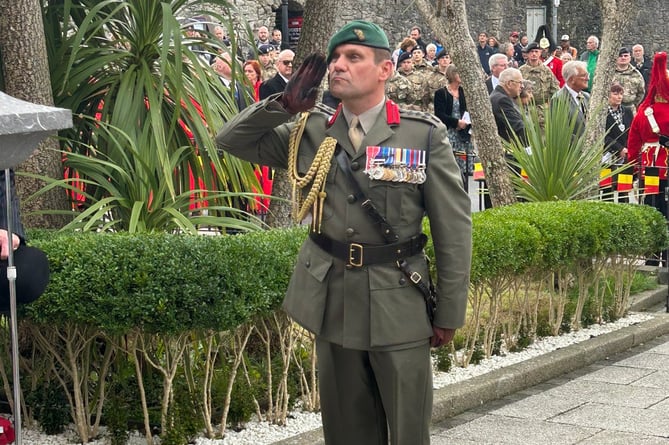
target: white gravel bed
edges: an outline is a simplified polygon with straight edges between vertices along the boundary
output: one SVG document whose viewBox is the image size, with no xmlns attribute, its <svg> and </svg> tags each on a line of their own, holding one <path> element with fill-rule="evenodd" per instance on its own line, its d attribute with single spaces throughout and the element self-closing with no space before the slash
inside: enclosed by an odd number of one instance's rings
<svg viewBox="0 0 669 445">
<path fill-rule="evenodd" d="M 612 331 L 654 318 L 650 313 L 631 313 L 626 317 L 615 322 L 597 325 L 556 337 L 548 337 L 537 341 L 524 350 L 483 360 L 477 365 L 471 365 L 466 368 L 453 368 L 449 373 L 435 372 L 434 385 L 435 389 L 517 363 Z M 290 414 L 286 426 L 278 426 L 264 422 L 250 421 L 244 430 L 237 432 L 228 430 L 224 439 L 215 439 L 197 438 L 195 445 L 268 445 L 280 440 L 321 427 L 321 414 L 297 411 Z M 61 435 L 47 436 L 37 431 L 23 429 L 23 444 L 28 445 L 69 445 L 77 442 L 76 435 L 72 429 Z M 146 443 L 143 435 L 133 432 L 127 445 L 138 445 Z M 103 438 L 88 443 L 92 445 L 109 445 L 109 439 Z"/>
</svg>

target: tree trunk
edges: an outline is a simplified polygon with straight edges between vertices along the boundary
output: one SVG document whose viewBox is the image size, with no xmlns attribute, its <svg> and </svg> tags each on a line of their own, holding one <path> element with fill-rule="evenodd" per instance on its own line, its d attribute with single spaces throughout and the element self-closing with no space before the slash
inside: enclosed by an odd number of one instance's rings
<svg viewBox="0 0 669 445">
<path fill-rule="evenodd" d="M 53 107 L 53 101 L 40 0 L 0 0 L 0 53 L 2 57 L 2 70 L 7 94 L 23 100 Z M 28 202 L 24 200 L 43 187 L 44 183 L 40 180 L 17 176 L 16 181 L 18 194 L 23 198 L 22 217 L 24 225 L 29 227 L 50 228 L 59 228 L 66 222 L 63 217 L 44 215 L 28 215 L 29 212 L 39 210 L 61 210 L 69 208 L 66 195 L 59 187 Z M 59 149 L 58 142 L 51 137 L 35 147 L 37 151 L 16 169 L 53 178 L 62 178 L 63 174 L 61 155 L 55 150 Z"/>
<path fill-rule="evenodd" d="M 497 130 L 488 94 L 485 85 L 484 73 L 481 67 L 474 43 L 470 35 L 464 0 L 445 0 L 444 9 L 445 17 L 439 17 L 433 5 L 427 0 L 415 0 L 415 4 L 423 18 L 449 50 L 452 60 L 458 67 L 468 104 L 468 110 L 471 115 L 473 134 L 484 169 L 492 204 L 498 206 L 515 203 L 516 199 L 507 164 L 504 157 L 504 152 Z M 448 29 L 444 26 L 448 22 Z"/>
<path fill-rule="evenodd" d="M 304 20 L 295 59 L 298 66 L 308 54 L 317 51 L 324 51 L 332 34 L 335 32 L 337 24 L 333 18 L 338 17 L 339 2 L 335 0 L 307 0 L 304 9 Z M 288 227 L 292 226 L 291 211 L 292 205 L 290 201 L 271 200 L 267 223 L 273 227 Z M 274 181 L 272 195 L 290 200 L 292 188 L 286 170 L 276 171 Z"/>
<path fill-rule="evenodd" d="M 588 142 L 587 146 L 592 146 L 598 135 L 605 131 L 609 91 L 615 70 L 615 63 L 619 49 L 622 45 L 623 36 L 626 32 L 632 17 L 638 10 L 638 2 L 634 0 L 598 0 L 601 11 L 603 29 L 600 41 L 605 43 L 601 45 L 596 68 L 588 114 L 589 118 L 586 127 L 586 132 L 584 136 Z M 603 147 L 596 147 L 602 150 Z"/>
</svg>

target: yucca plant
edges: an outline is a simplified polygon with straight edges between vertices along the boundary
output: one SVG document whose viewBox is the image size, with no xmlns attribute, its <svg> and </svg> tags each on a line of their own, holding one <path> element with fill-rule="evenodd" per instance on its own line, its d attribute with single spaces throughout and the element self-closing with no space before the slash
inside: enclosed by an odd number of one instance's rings
<svg viewBox="0 0 669 445">
<path fill-rule="evenodd" d="M 506 149 L 513 157 L 510 164 L 514 172 L 513 179 L 514 186 L 519 197 L 527 201 L 544 201 L 586 199 L 599 199 L 599 181 L 621 172 L 624 168 L 612 168 L 611 174 L 601 175 L 602 168 L 610 168 L 611 164 L 602 164 L 604 141 L 604 133 L 600 134 L 593 145 L 586 145 L 586 139 L 580 135 L 576 135 L 574 130 L 578 123 L 576 114 L 572 113 L 568 99 L 556 98 L 544 111 L 545 121 L 541 124 L 536 108 L 530 107 L 523 119 L 526 131 L 527 144 L 515 134 L 511 141 L 504 143 Z"/>
<path fill-rule="evenodd" d="M 259 226 L 245 210 L 253 203 L 246 192 L 258 187 L 251 164 L 217 151 L 214 138 L 222 123 L 238 113 L 234 89 L 226 88 L 212 69 L 191 46 L 196 45 L 214 55 L 222 48 L 236 53 L 237 45 L 231 17 L 207 13 L 212 20 L 228 27 L 232 45 L 228 49 L 205 30 L 198 39 L 187 39 L 177 17 L 204 13 L 195 9 L 201 2 L 189 0 L 156 1 L 135 0 L 45 0 L 44 18 L 55 105 L 73 110 L 74 128 L 62 133 L 65 166 L 85 185 L 80 193 L 86 199 L 79 203 L 75 220 L 69 227 L 93 230 L 106 229 L 139 231 L 146 230 L 194 230 L 197 223 L 246 230 Z M 242 84 L 243 72 L 237 61 L 232 62 L 234 84 Z M 208 206 L 206 219 L 192 210 L 205 200 Z M 231 11 L 231 6 L 224 0 L 209 1 L 223 10 Z M 59 185 L 72 188 L 72 181 L 64 180 Z"/>
</svg>

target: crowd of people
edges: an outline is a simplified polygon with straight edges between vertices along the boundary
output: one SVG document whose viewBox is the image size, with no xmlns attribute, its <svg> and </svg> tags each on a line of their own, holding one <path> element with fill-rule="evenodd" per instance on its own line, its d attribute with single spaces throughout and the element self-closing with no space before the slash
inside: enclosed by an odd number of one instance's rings
<svg viewBox="0 0 669 445">
<path fill-rule="evenodd" d="M 574 136 L 582 136 L 586 123 L 592 85 L 597 64 L 608 63 L 614 66 L 614 78 L 611 86 L 607 120 L 606 159 L 623 163 L 628 160 L 627 137 L 631 122 L 646 95 L 653 63 L 640 44 L 620 48 L 615 60 L 600 61 L 600 42 L 597 36 L 589 36 L 580 49 L 573 45 L 569 35 L 564 34 L 555 43 L 546 26 L 540 26 L 534 39 L 519 31 L 511 31 L 506 38 L 499 38 L 486 32 L 478 32 L 476 49 L 501 138 L 509 140 L 513 131 L 524 139 L 523 115 L 533 106 L 542 125 L 546 108 L 557 99 L 572 99 L 569 108 L 576 116 Z M 458 68 L 452 64 L 449 50 L 437 39 L 425 37 L 419 26 L 412 26 L 406 36 L 390 47 L 394 70 L 385 84 L 385 95 L 404 109 L 432 113 L 446 125 L 448 137 L 463 175 L 472 175 L 477 154 L 468 106 Z M 241 62 L 248 81 L 236 88 L 239 109 L 283 91 L 293 73 L 294 51 L 281 48 L 281 31 L 276 29 L 270 33 L 267 27 L 259 26 L 254 45 Z M 226 87 L 231 81 L 230 54 L 224 52 L 215 58 L 212 65 Z M 326 85 L 322 103 L 336 108 L 340 100 L 331 94 Z"/>
</svg>

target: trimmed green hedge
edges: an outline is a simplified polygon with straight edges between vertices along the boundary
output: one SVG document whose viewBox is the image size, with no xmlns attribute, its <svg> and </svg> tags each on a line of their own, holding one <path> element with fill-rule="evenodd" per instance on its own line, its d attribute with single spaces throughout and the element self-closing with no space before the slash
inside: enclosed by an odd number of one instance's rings
<svg viewBox="0 0 669 445">
<path fill-rule="evenodd" d="M 138 328 L 148 333 L 171 333 L 203 329 L 227 330 L 279 308 L 291 274 L 298 249 L 306 235 L 306 227 L 222 236 L 187 236 L 164 234 L 57 234 L 32 231 L 32 243 L 46 251 L 50 260 L 52 273 L 51 282 L 42 298 L 24 310 L 38 323 L 80 323 L 93 326 L 110 333 L 123 333 Z M 493 209 L 474 214 L 472 282 L 478 282 L 499 274 L 521 274 L 531 269 L 548 270 L 572 266 L 583 259 L 616 255 L 636 256 L 655 252 L 667 246 L 668 239 L 665 218 L 653 208 L 646 206 L 588 201 L 561 201 L 538 203 L 525 203 Z M 426 250 L 432 256 L 431 243 Z"/>
<path fill-rule="evenodd" d="M 51 270 L 51 281 L 44 295 L 26 310 L 37 323 L 80 323 L 94 326 L 109 333 L 123 333 L 138 327 L 148 333 L 173 333 L 196 329 L 231 330 L 254 316 L 266 314 L 277 308 L 282 300 L 299 246 L 305 234 L 303 229 L 292 229 L 223 236 L 194 236 L 162 234 L 70 234 L 39 240 L 39 233 L 31 242 L 48 253 Z"/>
<path fill-rule="evenodd" d="M 530 269 L 548 271 L 572 267 L 580 261 L 596 257 L 648 255 L 663 249 L 668 245 L 667 222 L 662 214 L 650 206 L 596 201 L 557 201 L 553 202 L 522 203 L 491 209 L 473 214 L 473 254 L 471 274 L 471 281 L 476 283 L 502 273 L 522 274 Z M 432 246 L 428 245 L 428 255 L 433 256 Z M 426 223 L 423 228 L 428 231 L 430 226 Z"/>
</svg>

